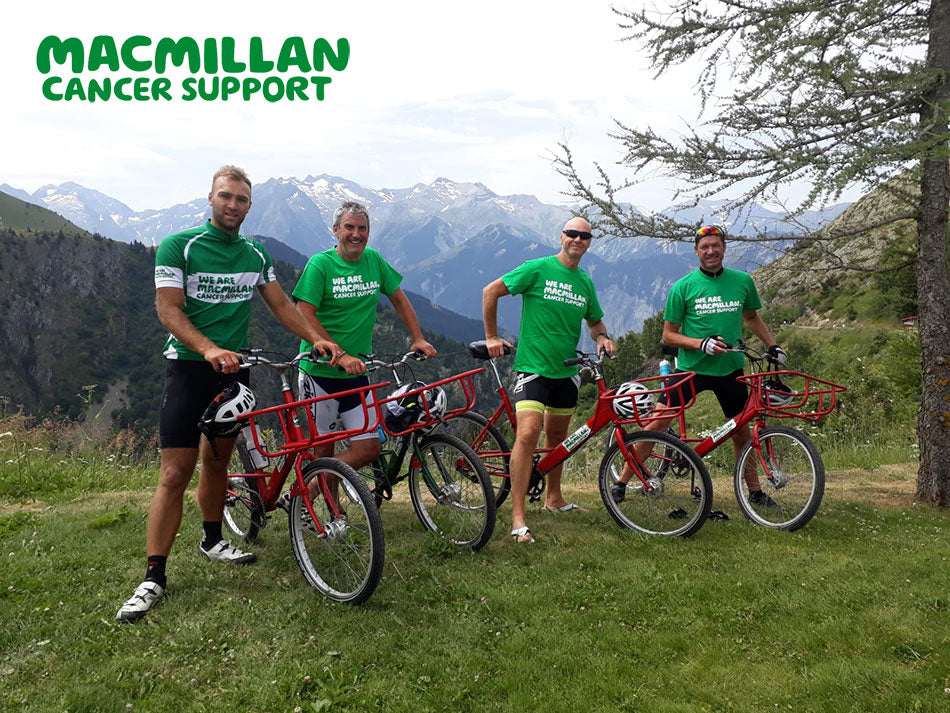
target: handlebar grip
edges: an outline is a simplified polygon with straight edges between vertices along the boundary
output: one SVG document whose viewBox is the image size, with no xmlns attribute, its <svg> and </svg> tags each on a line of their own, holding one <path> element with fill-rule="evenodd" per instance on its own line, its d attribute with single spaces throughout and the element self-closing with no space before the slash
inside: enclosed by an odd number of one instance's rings
<svg viewBox="0 0 950 713">
<path fill-rule="evenodd" d="M 563 362 L 564 366 L 571 366 L 578 365 L 584 362 L 584 359 L 580 357 L 575 358 L 567 359 Z"/>
</svg>

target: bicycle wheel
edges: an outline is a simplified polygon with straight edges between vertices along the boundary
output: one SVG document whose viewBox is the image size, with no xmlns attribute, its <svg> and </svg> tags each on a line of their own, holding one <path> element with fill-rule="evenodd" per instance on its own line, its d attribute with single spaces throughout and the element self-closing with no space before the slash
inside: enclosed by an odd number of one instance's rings
<svg viewBox="0 0 950 713">
<path fill-rule="evenodd" d="M 644 533 L 686 537 L 692 535 L 702 527 L 709 513 L 712 499 L 712 485 L 706 467 L 693 450 L 679 439 L 664 432 L 642 431 L 625 435 L 624 441 L 628 449 L 635 448 L 643 465 L 643 474 L 647 482 L 645 486 L 635 474 L 621 493 L 614 492 L 619 475 L 624 470 L 624 458 L 617 443 L 606 452 L 601 464 L 598 481 L 602 499 L 609 513 L 620 526 Z"/>
<path fill-rule="evenodd" d="M 312 500 L 313 509 L 326 535 L 321 535 L 311 519 L 302 495 L 291 499 L 289 519 L 290 538 L 294 555 L 306 581 L 329 599 L 355 605 L 364 602 L 372 595 L 381 578 L 384 560 L 384 537 L 380 515 L 363 480 L 352 468 L 336 459 L 320 458 L 308 463 L 303 470 L 304 480 L 308 485 L 323 474 L 336 476 L 339 480 L 337 492 L 342 517 L 335 518 L 321 488 Z"/>
<path fill-rule="evenodd" d="M 502 433 L 481 414 L 469 410 L 442 422 L 439 431 L 455 436 L 471 447 L 474 452 L 481 458 L 494 489 L 496 508 L 500 508 L 510 492 L 509 463 L 509 456 L 499 454 L 509 454 L 511 449 Z M 486 453 L 494 453 L 500 455 L 486 455 Z"/>
<path fill-rule="evenodd" d="M 399 437 L 388 437 L 381 447 L 380 455 L 374 460 L 358 469 L 354 469 L 365 481 L 378 510 L 391 494 L 391 486 L 386 474 L 386 467 L 389 459 L 393 453 L 399 451 L 400 445 Z M 348 449 L 350 445 L 350 439 L 343 439 L 337 442 L 335 451 L 337 455 Z"/>
<path fill-rule="evenodd" d="M 248 542 L 254 542 L 265 522 L 264 506 L 259 494 L 259 481 L 255 478 L 248 478 L 237 475 L 229 475 L 223 513 L 223 520 L 231 532 Z M 233 451 L 229 471 L 247 474 L 259 472 L 252 463 L 243 435 L 239 435 Z"/>
<path fill-rule="evenodd" d="M 622 458 L 614 462 L 611 472 L 614 482 L 618 482 L 625 465 Z M 614 430 L 610 427 L 606 442 L 605 452 L 617 442 L 614 434 Z M 658 465 L 658 473 L 664 474 L 669 467 L 670 460 L 665 460 Z M 670 427 L 666 431 L 666 433 L 680 440 L 677 432 Z M 671 456 L 672 452 L 665 455 Z"/>
<path fill-rule="evenodd" d="M 816 513 L 823 497 L 825 478 L 823 462 L 816 448 L 809 438 L 796 429 L 782 426 L 772 426 L 759 431 L 759 447 L 754 449 L 752 439 L 744 446 L 737 459 L 734 477 L 734 487 L 738 503 L 745 516 L 757 524 L 782 530 L 793 531 L 803 527 Z M 748 469 L 756 475 L 765 497 L 758 496 L 759 502 L 753 500 L 743 475 Z"/>
<path fill-rule="evenodd" d="M 441 433 L 432 433 L 420 439 L 416 445 L 418 452 L 411 454 L 409 478 L 410 495 L 416 514 L 427 529 L 439 533 L 456 545 L 478 550 L 487 543 L 493 532 L 496 516 L 494 492 L 483 464 L 470 447 L 456 437 Z"/>
</svg>

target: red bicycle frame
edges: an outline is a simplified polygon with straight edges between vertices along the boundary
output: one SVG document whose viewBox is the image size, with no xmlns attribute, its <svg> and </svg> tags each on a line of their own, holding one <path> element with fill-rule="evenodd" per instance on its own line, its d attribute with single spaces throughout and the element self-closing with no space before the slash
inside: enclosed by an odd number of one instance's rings
<svg viewBox="0 0 950 713">
<path fill-rule="evenodd" d="M 244 430 L 250 432 L 254 448 L 264 456 L 273 459 L 283 456 L 283 460 L 270 471 L 235 474 L 230 476 L 256 479 L 260 496 L 267 512 L 276 509 L 276 501 L 292 468 L 296 477 L 290 491 L 291 496 L 304 495 L 305 507 L 320 535 L 325 536 L 326 532 L 314 511 L 302 470 L 305 463 L 316 458 L 310 451 L 311 447 L 348 438 L 377 428 L 379 421 L 379 405 L 367 403 L 367 395 L 389 385 L 389 381 L 356 388 L 330 395 L 295 401 L 287 372 L 301 356 L 289 363 L 273 363 L 259 356 L 246 356 L 242 366 L 267 365 L 280 371 L 283 404 L 256 410 L 248 414 L 248 427 Z M 317 402 L 331 398 L 337 399 L 352 394 L 359 394 L 364 417 L 364 427 L 322 434 L 318 432 L 310 406 Z M 260 438 L 257 422 L 268 416 L 278 420 L 284 443 L 273 450 L 266 450 Z M 329 491 L 325 478 L 320 477 L 317 481 L 334 517 L 340 517 L 339 505 Z M 306 429 L 297 410 L 302 408 L 305 415 Z M 370 409 L 375 412 L 375 418 L 370 422 Z M 228 490 L 231 495 L 242 498 L 241 494 Z"/>
</svg>

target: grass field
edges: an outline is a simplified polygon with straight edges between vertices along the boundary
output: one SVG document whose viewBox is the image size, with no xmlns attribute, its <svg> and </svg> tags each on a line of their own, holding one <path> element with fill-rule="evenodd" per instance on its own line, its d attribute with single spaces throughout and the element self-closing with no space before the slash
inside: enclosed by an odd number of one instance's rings
<svg viewBox="0 0 950 713">
<path fill-rule="evenodd" d="M 261 560 L 250 567 L 227 567 L 198 559 L 200 517 L 192 497 L 169 567 L 169 596 L 138 625 L 119 625 L 114 613 L 142 576 L 149 468 L 129 468 L 130 489 L 67 488 L 68 497 L 0 500 L 0 709 L 7 711 L 525 711 L 942 711 L 950 709 L 950 580 L 947 513 L 912 504 L 913 465 L 831 472 L 822 511 L 804 530 L 791 534 L 755 527 L 743 520 L 717 477 L 717 504 L 732 516 L 729 521 L 711 521 L 691 540 L 648 538 L 620 530 L 606 515 L 592 481 L 571 481 L 566 492 L 589 511 L 561 515 L 529 513 L 537 544 L 516 546 L 506 537 L 509 508 L 503 508 L 494 540 L 479 554 L 453 552 L 418 526 L 406 501 L 384 504 L 387 552 L 384 580 L 371 600 L 359 609 L 327 603 L 305 586 L 291 554 L 282 512 L 272 519 L 254 548 Z"/>
</svg>

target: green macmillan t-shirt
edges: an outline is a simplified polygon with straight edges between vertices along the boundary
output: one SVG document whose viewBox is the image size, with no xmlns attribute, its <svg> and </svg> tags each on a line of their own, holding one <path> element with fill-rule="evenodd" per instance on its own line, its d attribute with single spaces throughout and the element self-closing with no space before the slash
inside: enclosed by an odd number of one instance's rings
<svg viewBox="0 0 950 713">
<path fill-rule="evenodd" d="M 236 233 L 226 233 L 209 223 L 171 235 L 163 239 L 156 252 L 154 279 L 156 288 L 171 287 L 183 289 L 186 297 L 183 312 L 195 328 L 219 347 L 235 351 L 247 346 L 249 315 L 255 288 L 276 279 L 272 260 L 261 243 Z M 170 334 L 163 349 L 164 356 L 170 359 L 203 360 L 202 356 L 189 349 Z"/>
<path fill-rule="evenodd" d="M 757 310 L 761 308 L 760 299 L 751 276 L 741 271 L 726 268 L 718 277 L 712 277 L 698 269 L 675 282 L 669 293 L 663 318 L 669 322 L 680 325 L 680 334 L 695 338 L 721 335 L 727 343 L 735 344 L 742 336 L 742 311 L 747 310 Z M 713 376 L 724 376 L 744 367 L 744 356 L 738 352 L 729 352 L 718 355 L 708 355 L 700 350 L 678 349 L 678 367 L 682 370 Z"/>
<path fill-rule="evenodd" d="M 582 320 L 596 322 L 603 317 L 592 280 L 583 269 L 569 269 L 563 266 L 556 255 L 527 261 L 501 278 L 511 295 L 521 294 L 523 300 L 521 321 L 514 370 L 538 374 L 550 378 L 566 378 L 577 374 L 577 367 L 564 367 L 563 361 L 573 357 L 579 340 Z"/>
<path fill-rule="evenodd" d="M 358 262 L 346 261 L 332 248 L 312 256 L 305 267 L 293 292 L 293 298 L 315 305 L 317 318 L 332 338 L 351 356 L 371 352 L 377 307 L 380 293 L 390 296 L 398 290 L 403 277 L 387 263 L 375 249 L 366 247 Z M 299 368 L 312 375 L 333 378 L 351 378 L 346 373 L 327 365 L 303 361 Z M 312 345 L 302 340 L 301 351 L 309 350 Z"/>
</svg>

